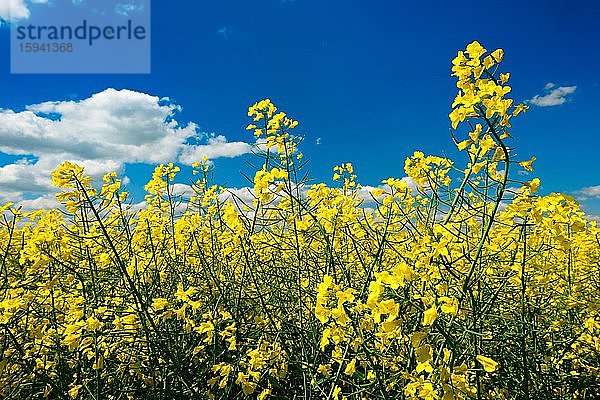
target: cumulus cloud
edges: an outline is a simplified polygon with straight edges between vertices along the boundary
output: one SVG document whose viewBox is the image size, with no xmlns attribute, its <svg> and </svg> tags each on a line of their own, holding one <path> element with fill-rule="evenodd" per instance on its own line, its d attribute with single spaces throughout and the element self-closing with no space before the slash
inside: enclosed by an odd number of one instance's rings
<svg viewBox="0 0 600 400">
<path fill-rule="evenodd" d="M 586 200 L 592 198 L 600 198 L 600 185 L 596 185 L 598 186 L 591 186 L 582 188 L 575 192 L 576 197 L 580 200 Z"/>
<path fill-rule="evenodd" d="M 193 189 L 191 185 L 187 184 L 180 183 L 176 183 L 172 185 L 171 186 L 170 191 L 173 196 L 180 197 L 188 198 L 193 195 Z"/>
<path fill-rule="evenodd" d="M 44 209 L 52 209 L 61 207 L 61 205 L 58 201 L 54 195 L 44 195 L 37 198 L 31 199 L 23 200 L 19 202 L 19 206 L 21 206 L 23 211 L 30 211 Z"/>
<path fill-rule="evenodd" d="M 6 21 L 14 21 L 29 18 L 30 12 L 23 0 L 2 0 L 0 3 L 0 19 Z"/>
<path fill-rule="evenodd" d="M 554 83 L 550 82 L 544 86 L 546 94 L 542 95 L 537 95 L 532 98 L 528 102 L 537 106 L 542 107 L 555 106 L 563 104 L 567 101 L 567 96 L 574 93 L 578 86 L 561 86 L 557 87 Z"/>
<path fill-rule="evenodd" d="M 131 162 L 160 162 L 174 158 L 185 139 L 195 134 L 196 127 L 192 124 L 182 127 L 172 118 L 175 112 L 179 110 L 178 106 L 162 102 L 158 97 L 127 90 L 108 89 L 81 101 L 47 102 L 30 106 L 25 111 L 17 112 L 10 110 L 0 110 L 0 151 L 9 154 L 57 155 L 74 159 L 91 160 L 127 160 Z"/>
<path fill-rule="evenodd" d="M 195 123 L 181 124 L 175 118 L 181 108 L 168 99 L 129 90 L 108 89 L 79 101 L 61 101 L 45 102 L 28 106 L 24 111 L 0 110 L 0 153 L 21 157 L 18 161 L 0 167 L 0 192 L 11 201 L 25 201 L 29 198 L 43 198 L 55 191 L 50 178 L 51 172 L 64 160 L 75 162 L 85 167 L 88 174 L 97 179 L 107 172 L 121 170 L 126 163 L 138 163 L 155 164 L 179 160 L 182 164 L 190 164 L 206 155 L 210 158 L 231 157 L 249 152 L 252 145 L 241 142 L 228 142 L 223 135 L 209 136 L 207 145 L 189 145 L 189 138 L 200 139 Z M 42 204 L 42 200 L 30 200 L 28 205 Z"/>
<path fill-rule="evenodd" d="M 31 13 L 28 5 L 29 3 L 38 4 L 44 4 L 48 2 L 48 0 L 0 0 L 0 26 L 2 21 L 12 22 L 29 18 Z"/>
<path fill-rule="evenodd" d="M 253 201 L 256 197 L 254 193 L 254 188 L 248 187 L 242 187 L 240 188 L 228 188 L 220 194 L 220 200 L 223 201 L 230 200 L 241 205 L 251 205 Z"/>
<path fill-rule="evenodd" d="M 226 138 L 222 135 L 213 135 L 208 138 L 208 143 L 204 145 L 192 145 L 185 147 L 179 159 L 183 163 L 189 165 L 196 161 L 202 160 L 205 156 L 211 159 L 225 157 L 230 158 L 239 156 L 245 154 L 250 153 L 253 146 L 245 142 L 228 142 Z"/>
<path fill-rule="evenodd" d="M 585 219 L 591 222 L 594 221 L 598 224 L 600 224 L 600 215 L 587 215 L 586 213 L 585 218 Z"/>
</svg>

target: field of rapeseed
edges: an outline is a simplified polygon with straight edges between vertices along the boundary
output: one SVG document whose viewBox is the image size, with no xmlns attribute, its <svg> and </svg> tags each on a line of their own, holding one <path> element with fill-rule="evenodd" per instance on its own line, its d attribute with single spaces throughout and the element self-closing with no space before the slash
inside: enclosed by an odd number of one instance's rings
<svg viewBox="0 0 600 400">
<path fill-rule="evenodd" d="M 519 170 L 533 171 L 533 160 L 516 160 L 512 153 L 511 121 L 529 108 L 510 99 L 509 73 L 500 72 L 503 50 L 488 51 L 474 41 L 452 61 L 452 73 L 459 89 L 450 114 L 453 138 L 462 156 L 457 161 L 416 152 L 405 161 L 406 179 L 390 178 L 367 193 L 348 162 L 335 168 L 332 186 L 309 183 L 294 128 L 299 124 L 266 99 L 249 107 L 250 130 L 261 140 L 251 202 L 211 183 L 208 162 L 196 163 L 192 197 L 186 198 L 173 194 L 177 166 L 159 165 L 146 186 L 146 208 L 134 211 L 116 173 L 106 175 L 99 189 L 79 166 L 65 161 L 51 176 L 65 209 L 24 213 L 9 204 L 3 205 L 0 227 L 0 397 L 14 399 L 190 399 L 600 399 L 600 229 L 586 218 L 573 198 L 563 194 L 538 195 L 539 179 L 522 182 L 513 179 Z"/>
</svg>

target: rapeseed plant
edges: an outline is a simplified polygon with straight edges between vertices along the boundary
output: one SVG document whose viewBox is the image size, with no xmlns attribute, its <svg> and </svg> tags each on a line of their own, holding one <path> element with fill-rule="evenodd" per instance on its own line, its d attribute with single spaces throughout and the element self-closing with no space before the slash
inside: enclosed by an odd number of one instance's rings
<svg viewBox="0 0 600 400">
<path fill-rule="evenodd" d="M 517 160 L 509 143 L 511 121 L 529 108 L 510 99 L 509 73 L 500 72 L 503 50 L 488 51 L 474 41 L 451 62 L 458 92 L 449 115 L 453 139 L 465 161 L 415 153 L 405 161 L 406 179 L 390 178 L 366 194 L 350 162 L 334 168 L 333 185 L 308 183 L 298 135 L 293 133 L 299 124 L 267 99 L 250 106 L 248 128 L 260 142 L 256 157 L 262 162 L 251 179 L 253 200 L 247 201 L 210 182 L 210 165 L 206 159 L 194 164 L 193 194 L 186 200 L 173 194 L 173 184 L 180 169 L 172 164 L 158 166 L 146 188 L 146 208 L 134 212 L 115 172 L 106 175 L 98 191 L 82 167 L 65 161 L 51 176 L 65 210 L 44 210 L 25 213 L 11 203 L 1 206 L 0 245 L 2 292 L 0 299 L 0 396 L 4 398 L 143 399 L 207 398 L 212 399 L 513 399 L 546 398 L 591 399 L 600 397 L 600 228 L 588 221 L 573 197 L 557 193 L 539 196 L 540 179 L 520 183 L 511 178 L 514 167 L 533 172 L 535 159 Z"/>
</svg>

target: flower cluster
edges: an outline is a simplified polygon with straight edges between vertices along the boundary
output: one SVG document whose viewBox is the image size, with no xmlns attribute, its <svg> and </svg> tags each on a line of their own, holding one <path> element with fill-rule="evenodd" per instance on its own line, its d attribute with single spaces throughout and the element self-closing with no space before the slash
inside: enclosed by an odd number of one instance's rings
<svg viewBox="0 0 600 400">
<path fill-rule="evenodd" d="M 11 203 L 0 206 L 0 398 L 121 399 L 399 399 L 446 400 L 455 399 L 600 398 L 600 228 L 588 220 L 573 197 L 562 194 L 538 195 L 539 179 L 515 182 L 509 172 L 514 165 L 532 173 L 534 159 L 516 161 L 508 149 L 510 119 L 527 109 L 507 99 L 509 75 L 498 71 L 504 53 L 498 49 L 489 54 L 475 41 L 452 62 L 459 89 L 449 120 L 454 129 L 468 126 L 468 132 L 452 132 L 465 163 L 416 152 L 405 161 L 406 178 L 388 178 L 375 188 L 362 187 L 351 163 L 335 166 L 332 185 L 308 182 L 298 150 L 299 138 L 291 133 L 298 123 L 264 99 L 249 108 L 250 128 L 258 137 L 256 156 L 262 163 L 251 176 L 250 199 L 210 183 L 211 166 L 205 158 L 193 167 L 199 178 L 190 185 L 190 196 L 174 193 L 180 167 L 170 164 L 158 166 L 146 188 L 146 205 L 140 210 L 131 205 L 116 173 L 107 174 L 98 188 L 82 167 L 66 161 L 51 175 L 64 208 L 25 213 Z"/>
</svg>

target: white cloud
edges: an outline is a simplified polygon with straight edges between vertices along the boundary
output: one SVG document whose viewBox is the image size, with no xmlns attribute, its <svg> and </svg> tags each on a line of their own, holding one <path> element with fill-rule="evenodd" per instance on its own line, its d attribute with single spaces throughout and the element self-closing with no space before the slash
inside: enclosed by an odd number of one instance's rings
<svg viewBox="0 0 600 400">
<path fill-rule="evenodd" d="M 28 19 L 30 16 L 30 10 L 27 3 L 40 4 L 44 4 L 48 2 L 48 0 L 0 0 L 0 23 L 2 19 L 7 22 L 12 22 L 24 19 Z"/>
<path fill-rule="evenodd" d="M 228 142 L 226 138 L 222 135 L 215 136 L 209 137 L 207 145 L 193 145 L 185 147 L 179 159 L 183 163 L 189 165 L 195 162 L 202 160 L 204 156 L 213 159 L 223 157 L 231 158 L 250 153 L 253 147 L 249 144 L 244 142 Z"/>
<path fill-rule="evenodd" d="M 147 208 L 148 205 L 146 201 L 140 201 L 142 202 L 135 203 L 130 206 L 130 210 L 133 212 L 138 212 Z"/>
<path fill-rule="evenodd" d="M 357 191 L 357 198 L 362 200 L 366 204 L 372 204 L 374 200 L 371 192 L 376 189 L 381 189 L 390 194 L 392 189 L 386 184 L 382 184 L 378 186 L 361 186 Z M 412 178 L 408 177 L 404 177 L 400 179 L 400 180 L 406 183 L 409 189 L 414 193 L 417 189 L 417 185 Z M 380 198 L 376 198 L 377 201 L 381 200 L 381 196 Z"/>
<path fill-rule="evenodd" d="M 7 21 L 14 21 L 29 18 L 30 12 L 26 5 L 24 4 L 24 0 L 2 0 L 0 3 L 0 19 Z"/>
<path fill-rule="evenodd" d="M 555 106 L 563 104 L 567 101 L 567 96 L 574 93 L 578 86 L 564 86 L 556 87 L 556 85 L 550 82 L 545 85 L 545 89 L 547 93 L 544 95 L 537 95 L 527 101 L 537 106 L 542 107 Z"/>
<path fill-rule="evenodd" d="M 23 211 L 29 211 L 43 209 L 51 209 L 58 208 L 61 206 L 54 195 L 48 194 L 34 199 L 22 200 L 17 205 L 21 207 Z"/>
<path fill-rule="evenodd" d="M 231 200 L 234 204 L 245 205 L 252 205 L 254 199 L 256 198 L 254 192 L 254 188 L 250 187 L 243 187 L 239 188 L 228 188 L 221 193 L 219 197 L 221 201 Z"/>
<path fill-rule="evenodd" d="M 249 151 L 252 145 L 242 142 L 230 142 L 222 135 L 209 137 L 207 145 L 190 145 L 186 143 L 190 138 L 199 138 L 195 123 L 181 124 L 174 118 L 181 108 L 167 99 L 129 90 L 108 89 L 79 101 L 64 101 L 46 102 L 29 106 L 24 111 L 0 110 L 0 152 L 10 155 L 27 157 L 0 167 L 0 200 L 17 202 L 26 201 L 32 205 L 40 203 L 29 200 L 32 196 L 43 197 L 55 192 L 56 188 L 51 185 L 51 171 L 66 159 L 86 167 L 86 173 L 97 179 L 107 172 L 121 170 L 126 163 L 141 163 L 152 164 L 179 161 L 185 164 L 201 160 L 203 154 L 211 158 L 232 157 Z"/>
<path fill-rule="evenodd" d="M 0 0 L 0 26 L 2 25 L 2 21 L 8 22 L 12 22 L 27 19 L 31 16 L 30 4 L 45 4 L 49 2 L 49 0 Z M 127 17 L 135 13 L 143 11 L 145 7 L 143 3 L 139 4 L 132 0 L 115 4 L 114 12 L 120 15 Z M 70 0 L 73 4 L 78 5 L 80 4 L 85 0 Z"/>
<path fill-rule="evenodd" d="M 385 185 L 381 185 L 377 187 L 369 186 L 361 186 L 357 191 L 357 198 L 361 200 L 365 203 L 366 203 L 370 204 L 374 202 L 373 196 L 371 192 L 376 189 L 388 190 L 389 192 L 389 186 Z M 377 197 L 376 200 L 380 200 Z"/>
<path fill-rule="evenodd" d="M 598 186 L 593 186 L 585 187 L 576 191 L 575 193 L 576 197 L 580 200 L 586 200 L 590 198 L 600 198 L 600 185 L 596 185 Z"/>
<path fill-rule="evenodd" d="M 145 5 L 141 4 L 135 4 L 135 2 L 131 1 L 129 2 L 116 4 L 115 8 L 115 12 L 120 15 L 128 17 L 131 14 L 139 12 L 143 10 Z"/>
<path fill-rule="evenodd" d="M 174 196 L 180 197 L 179 196 L 189 199 L 189 197 L 193 195 L 194 192 L 192 186 L 188 184 L 176 183 L 172 185 L 171 184 L 170 193 Z"/>
<path fill-rule="evenodd" d="M 600 225 L 600 215 L 588 215 L 586 214 L 584 218 L 588 221 L 590 222 L 594 221 L 598 224 Z"/>
<path fill-rule="evenodd" d="M 217 32 L 217 34 L 221 36 L 226 39 L 228 39 L 231 33 L 231 31 L 230 29 L 226 27 L 221 27 Z"/>
</svg>

